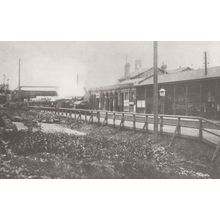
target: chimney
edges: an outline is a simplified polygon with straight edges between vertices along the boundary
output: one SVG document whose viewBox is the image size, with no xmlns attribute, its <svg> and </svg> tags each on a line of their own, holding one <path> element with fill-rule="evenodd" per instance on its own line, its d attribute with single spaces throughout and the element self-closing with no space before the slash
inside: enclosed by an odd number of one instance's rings
<svg viewBox="0 0 220 220">
<path fill-rule="evenodd" d="M 140 70 L 141 68 L 141 60 L 135 60 L 135 72 Z"/>
<path fill-rule="evenodd" d="M 126 80 L 128 77 L 129 79 L 130 73 L 130 64 L 128 63 L 126 63 L 124 68 L 124 72 Z"/>
</svg>

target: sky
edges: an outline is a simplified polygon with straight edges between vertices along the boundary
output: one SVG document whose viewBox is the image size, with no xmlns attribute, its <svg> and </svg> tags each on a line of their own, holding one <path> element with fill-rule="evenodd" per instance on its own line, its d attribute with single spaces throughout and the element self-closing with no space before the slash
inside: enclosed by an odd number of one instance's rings
<svg viewBox="0 0 220 220">
<path fill-rule="evenodd" d="M 26 86 L 59 86 L 59 94 L 67 96 L 75 95 L 82 92 L 84 87 L 94 87 L 110 85 L 116 82 L 118 78 L 123 77 L 124 70 L 124 66 L 127 56 L 127 60 L 131 65 L 131 70 L 134 70 L 134 61 L 137 59 L 141 60 L 143 68 L 150 68 L 153 64 L 153 43 L 149 41 L 126 41 L 116 42 L 101 41 L 97 42 L 93 41 L 89 42 L 39 42 L 2 42 L 0 44 L 0 82 L 2 82 L 4 73 L 9 80 L 10 88 L 13 89 L 18 86 L 18 60 L 21 59 L 21 85 Z M 208 52 L 208 66 L 216 66 L 220 65 L 220 42 L 203 42 L 197 41 L 191 42 L 169 41 L 158 41 L 158 65 L 165 63 L 168 69 L 174 69 L 179 67 L 188 66 L 195 68 L 202 68 L 204 65 L 204 51 Z M 79 83 L 77 84 L 77 75 L 78 73 Z"/>
</svg>

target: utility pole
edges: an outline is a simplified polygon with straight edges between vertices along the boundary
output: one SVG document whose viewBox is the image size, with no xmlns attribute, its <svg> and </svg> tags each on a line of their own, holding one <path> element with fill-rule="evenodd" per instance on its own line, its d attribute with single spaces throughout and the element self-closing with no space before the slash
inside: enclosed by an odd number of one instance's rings
<svg viewBox="0 0 220 220">
<path fill-rule="evenodd" d="M 18 82 L 18 100 L 21 101 L 21 91 L 20 78 L 20 66 L 21 62 L 19 57 L 19 69 Z"/>
<path fill-rule="evenodd" d="M 207 77 L 207 52 L 205 50 L 204 54 L 204 58 L 205 70 L 205 74 Z"/>
<path fill-rule="evenodd" d="M 153 71 L 154 69 L 153 78 L 153 84 L 154 82 L 153 89 L 153 104 L 154 122 L 154 143 L 156 143 L 158 139 L 158 66 L 158 42 L 156 41 L 154 41 L 153 48 Z"/>
</svg>

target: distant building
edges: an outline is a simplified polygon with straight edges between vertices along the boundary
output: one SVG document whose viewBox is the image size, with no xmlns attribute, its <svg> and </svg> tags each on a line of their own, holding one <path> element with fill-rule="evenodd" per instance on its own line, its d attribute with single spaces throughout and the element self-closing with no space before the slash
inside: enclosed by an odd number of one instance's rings
<svg viewBox="0 0 220 220">
<path fill-rule="evenodd" d="M 57 92 L 58 87 L 44 86 L 21 86 L 20 91 L 20 95 L 19 93 L 19 89 L 14 90 L 13 95 L 13 99 L 15 100 L 19 100 L 19 99 L 23 101 L 26 100 L 30 100 L 37 97 L 53 97 L 58 95 Z"/>
<path fill-rule="evenodd" d="M 161 68 L 158 68 L 158 95 L 161 88 L 166 89 L 165 98 L 163 101 L 163 110 L 165 114 L 194 115 L 220 119 L 220 66 L 208 68 L 206 76 L 204 69 L 193 69 L 190 67 L 180 67 L 174 70 L 167 70 L 167 66 L 163 64 Z M 120 79 L 117 84 L 110 86 L 89 89 L 90 99 L 90 106 L 95 109 L 101 109 L 111 111 L 122 111 L 126 112 L 149 113 L 153 113 L 153 68 L 136 71 L 128 76 L 128 66 L 126 63 L 124 77 Z M 159 113 L 162 113 L 162 98 L 159 96 Z"/>
</svg>

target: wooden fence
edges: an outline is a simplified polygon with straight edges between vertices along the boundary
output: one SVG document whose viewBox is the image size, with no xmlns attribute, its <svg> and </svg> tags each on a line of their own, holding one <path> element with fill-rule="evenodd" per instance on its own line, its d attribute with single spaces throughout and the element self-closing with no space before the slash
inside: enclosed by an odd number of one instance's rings
<svg viewBox="0 0 220 220">
<path fill-rule="evenodd" d="M 126 112 L 115 112 L 100 110 L 90 110 L 80 109 L 60 108 L 44 107 L 36 106 L 29 106 L 30 109 L 33 109 L 47 112 L 51 112 L 57 115 L 68 117 L 70 117 L 76 120 L 83 120 L 90 123 L 98 123 L 104 125 L 111 125 L 115 127 L 117 126 L 121 128 L 130 128 L 136 130 L 141 130 L 150 132 L 153 131 L 153 114 L 146 114 Z M 220 125 L 212 121 L 208 120 L 204 118 L 191 116 L 173 115 L 159 115 L 159 122 L 158 129 L 161 134 L 174 134 L 174 136 L 180 136 L 184 137 L 191 138 L 208 143 L 215 146 L 220 140 Z"/>
</svg>

